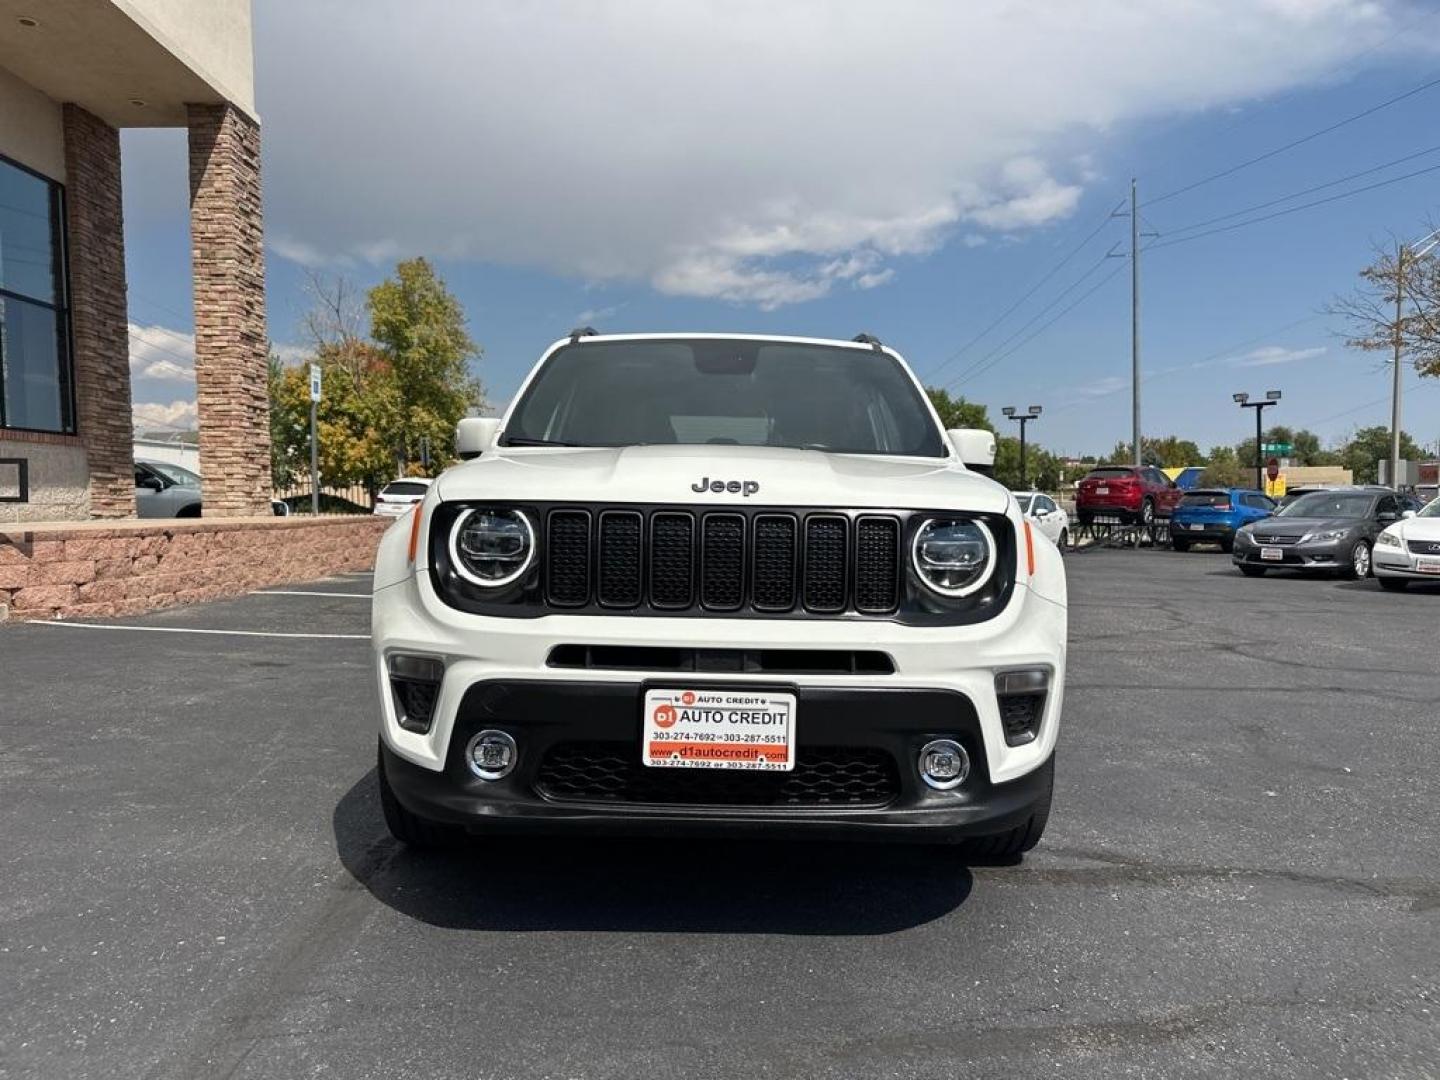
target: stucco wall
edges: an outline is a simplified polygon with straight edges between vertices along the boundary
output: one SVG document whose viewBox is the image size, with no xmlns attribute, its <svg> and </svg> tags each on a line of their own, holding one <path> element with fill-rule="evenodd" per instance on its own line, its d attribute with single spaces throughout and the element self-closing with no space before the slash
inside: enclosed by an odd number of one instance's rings
<svg viewBox="0 0 1440 1080">
<path fill-rule="evenodd" d="M 13 441 L 0 434 L 0 458 L 23 458 L 28 460 L 30 501 L 26 503 L 0 502 L 0 524 L 88 519 L 90 513 L 89 476 L 84 447 L 77 441 L 46 443 Z"/>
<path fill-rule="evenodd" d="M 169 50 L 232 102 L 254 118 L 255 112 L 250 0 L 111 0 L 115 5 L 139 23 Z"/>
<path fill-rule="evenodd" d="M 0 67 L 0 154 L 18 162 L 56 181 L 65 182 L 64 150 L 61 107 L 45 95 Z"/>
</svg>

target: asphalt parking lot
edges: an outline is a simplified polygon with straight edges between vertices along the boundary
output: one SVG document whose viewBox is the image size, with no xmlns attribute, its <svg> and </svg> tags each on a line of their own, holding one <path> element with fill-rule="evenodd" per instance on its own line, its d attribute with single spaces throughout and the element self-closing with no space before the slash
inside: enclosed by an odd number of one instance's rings
<svg viewBox="0 0 1440 1080">
<path fill-rule="evenodd" d="M 1440 590 L 1384 594 L 1375 583 L 1239 577 L 1220 554 L 1098 550 L 1071 557 L 1071 664 L 1054 815 L 1042 846 L 1021 864 L 964 868 L 945 849 L 699 843 L 515 841 L 444 855 L 414 855 L 387 839 L 375 793 L 373 693 L 367 661 L 368 579 L 358 575 L 128 620 L 125 629 L 43 625 L 0 626 L 0 1077 L 462 1078 L 1122 1076 L 1434 1077 L 1440 1069 L 1440 711 Z"/>
</svg>

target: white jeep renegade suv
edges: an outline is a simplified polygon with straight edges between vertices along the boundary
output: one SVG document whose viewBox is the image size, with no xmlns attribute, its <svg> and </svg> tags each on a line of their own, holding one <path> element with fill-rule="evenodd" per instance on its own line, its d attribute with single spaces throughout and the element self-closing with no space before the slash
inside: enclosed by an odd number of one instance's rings
<svg viewBox="0 0 1440 1080">
<path fill-rule="evenodd" d="M 990 433 L 945 430 L 901 357 L 866 335 L 851 341 L 729 335 L 597 335 L 584 330 L 550 347 L 502 420 L 462 420 L 456 445 L 467 461 L 445 472 L 381 541 L 374 578 L 373 641 L 382 708 L 378 774 L 385 820 L 397 839 L 424 846 L 467 832 L 587 830 L 593 833 L 863 835 L 904 840 L 964 840 L 975 854 L 1016 855 L 1037 843 L 1049 813 L 1066 652 L 1067 596 L 1062 560 L 1053 544 L 1029 526 L 1007 490 L 984 475 L 995 454 Z"/>
</svg>

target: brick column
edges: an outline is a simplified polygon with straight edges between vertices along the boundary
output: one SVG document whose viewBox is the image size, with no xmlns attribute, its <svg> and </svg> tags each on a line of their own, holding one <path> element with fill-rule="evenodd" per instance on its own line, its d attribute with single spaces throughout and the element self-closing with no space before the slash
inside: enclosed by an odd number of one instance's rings
<svg viewBox="0 0 1440 1080">
<path fill-rule="evenodd" d="M 96 517 L 127 517 L 135 514 L 133 448 L 119 131 L 76 104 L 63 105 L 63 129 L 66 170 L 66 208 L 77 431 L 84 444 L 87 457 L 91 514 Z"/>
<path fill-rule="evenodd" d="M 196 348 L 196 377 L 204 517 L 224 517 L 268 513 L 271 490 L 269 416 L 260 169 L 259 124 L 232 106 L 188 105 L 192 251 Z"/>
</svg>

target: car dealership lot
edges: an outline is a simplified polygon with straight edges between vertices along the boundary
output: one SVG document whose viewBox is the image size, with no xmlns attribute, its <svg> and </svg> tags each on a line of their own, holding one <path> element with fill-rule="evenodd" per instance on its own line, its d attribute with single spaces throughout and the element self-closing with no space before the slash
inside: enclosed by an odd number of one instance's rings
<svg viewBox="0 0 1440 1080">
<path fill-rule="evenodd" d="M 969 1070 L 1009 1076 L 1432 1076 L 1440 1056 L 1440 741 L 1437 737 L 1439 587 L 1386 595 L 1377 585 L 1283 576 L 1244 580 L 1221 554 L 1095 550 L 1071 557 L 1071 663 L 1054 814 L 1042 845 L 1020 865 L 964 868 L 944 849 L 733 843 L 505 841 L 446 856 L 409 853 L 387 839 L 376 798 L 366 578 L 342 578 L 124 621 L 129 630 L 23 624 L 0 628 L 0 821 L 0 1077 L 721 1077 L 953 1077 Z"/>
</svg>

